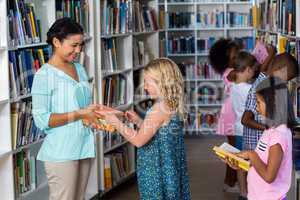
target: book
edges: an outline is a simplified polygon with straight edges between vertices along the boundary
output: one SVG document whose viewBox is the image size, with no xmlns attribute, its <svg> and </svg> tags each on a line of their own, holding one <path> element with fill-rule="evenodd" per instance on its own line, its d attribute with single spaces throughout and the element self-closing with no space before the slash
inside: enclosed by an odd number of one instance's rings
<svg viewBox="0 0 300 200">
<path fill-rule="evenodd" d="M 257 61 L 261 64 L 264 63 L 264 62 L 268 56 L 268 53 L 266 48 L 264 44 L 260 41 L 259 40 L 256 44 L 256 45 L 252 53 L 255 57 Z"/>
<path fill-rule="evenodd" d="M 238 166 L 242 169 L 246 171 L 248 171 L 250 168 L 250 162 L 246 160 L 235 155 L 235 153 L 239 153 L 241 151 L 236 148 L 232 146 L 225 142 L 220 146 L 214 146 L 213 150 L 218 156 L 222 158 L 229 157 L 229 159 L 232 159 L 238 162 Z"/>
</svg>

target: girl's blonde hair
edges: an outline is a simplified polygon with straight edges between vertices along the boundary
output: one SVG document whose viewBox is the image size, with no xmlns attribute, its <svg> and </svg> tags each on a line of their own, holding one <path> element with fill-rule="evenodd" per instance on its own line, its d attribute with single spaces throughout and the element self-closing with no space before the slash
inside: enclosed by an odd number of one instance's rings
<svg viewBox="0 0 300 200">
<path fill-rule="evenodd" d="M 174 111 L 178 113 L 183 120 L 185 111 L 184 106 L 184 83 L 182 75 L 176 63 L 171 60 L 167 58 L 159 58 L 151 61 L 145 68 L 145 73 L 152 77 L 157 83 L 161 93 L 163 95 L 164 99 L 169 107 L 170 107 L 171 111 Z"/>
</svg>

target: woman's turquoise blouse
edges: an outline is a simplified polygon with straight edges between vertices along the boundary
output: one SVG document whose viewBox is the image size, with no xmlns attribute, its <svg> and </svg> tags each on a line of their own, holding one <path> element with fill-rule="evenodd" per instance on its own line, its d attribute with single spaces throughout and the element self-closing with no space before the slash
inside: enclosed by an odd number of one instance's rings
<svg viewBox="0 0 300 200">
<path fill-rule="evenodd" d="M 31 92 L 32 94 L 32 113 L 36 126 L 46 133 L 46 137 L 38 153 L 37 159 L 42 161 L 59 162 L 95 157 L 95 153 L 94 136 L 90 128 L 85 127 L 82 122 L 82 120 L 78 120 L 59 127 L 51 128 L 49 126 L 49 118 L 52 113 L 65 113 L 75 111 L 88 106 L 92 101 L 92 94 L 88 82 L 88 78 L 84 68 L 79 64 L 75 63 L 75 65 L 79 80 L 78 82 L 62 71 L 49 64 L 44 64 L 40 70 L 35 74 Z"/>
</svg>

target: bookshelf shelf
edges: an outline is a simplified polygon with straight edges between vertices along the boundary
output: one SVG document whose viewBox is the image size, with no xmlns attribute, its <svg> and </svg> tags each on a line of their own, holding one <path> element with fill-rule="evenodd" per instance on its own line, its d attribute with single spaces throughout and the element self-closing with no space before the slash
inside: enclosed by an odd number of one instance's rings
<svg viewBox="0 0 300 200">
<path fill-rule="evenodd" d="M 5 158 L 3 157 L 8 157 L 10 155 L 10 151 L 7 152 L 3 151 L 1 152 L 0 150 L 0 159 Z"/>
<path fill-rule="evenodd" d="M 168 1 L 167 6 L 184 6 L 182 5 L 188 6 L 192 6 L 196 3 L 192 2 L 169 2 Z M 164 5 L 164 3 L 160 3 L 161 6 L 161 4 Z"/>
<path fill-rule="evenodd" d="M 15 47 L 9 47 L 8 50 L 11 51 L 23 49 L 29 48 L 33 48 L 37 47 L 46 46 L 49 44 L 47 43 L 41 42 L 43 43 L 36 43 L 23 45 L 19 45 Z"/>
<path fill-rule="evenodd" d="M 102 40 L 103 39 L 106 38 L 107 40 L 107 38 L 122 37 L 127 37 L 132 35 L 132 33 L 118 33 L 120 34 L 115 34 L 105 35 L 101 35 Z"/>
<path fill-rule="evenodd" d="M 144 32 L 133 32 L 132 35 L 135 36 L 145 35 L 157 33 L 159 31 L 146 31 Z"/>
<path fill-rule="evenodd" d="M 133 71 L 135 71 L 143 69 L 147 66 L 145 65 L 138 65 L 140 66 L 135 66 L 133 69 Z"/>
<path fill-rule="evenodd" d="M 110 153 L 112 151 L 128 143 L 128 141 L 123 141 L 125 142 L 122 142 L 113 146 L 110 148 L 104 151 L 104 154 Z"/>
<path fill-rule="evenodd" d="M 104 78 L 115 75 L 128 73 L 133 69 L 129 68 L 127 69 L 118 70 L 111 72 L 103 72 L 103 78 Z"/>
<path fill-rule="evenodd" d="M 201 107 L 220 107 L 223 105 L 221 104 L 217 104 L 219 103 L 215 104 L 199 104 L 196 106 Z"/>
<path fill-rule="evenodd" d="M 242 26 L 238 27 L 227 27 L 224 29 L 231 30 L 254 30 L 254 28 L 252 27 L 245 27 Z"/>
<path fill-rule="evenodd" d="M 116 187 L 122 184 L 131 178 L 135 175 L 136 171 L 134 170 L 135 171 L 131 171 L 128 175 L 124 177 L 120 180 L 114 185 L 113 186 L 113 187 L 106 190 L 102 192 L 101 191 L 100 197 L 106 194 L 112 190 Z"/>
<path fill-rule="evenodd" d="M 9 152 L 12 154 L 15 154 L 21 152 L 23 150 L 31 147 L 42 143 L 44 140 L 44 138 L 43 138 L 41 139 L 40 139 L 29 144 L 27 144 L 18 148 Z"/>
<path fill-rule="evenodd" d="M 225 27 L 209 27 L 203 28 L 199 27 L 201 28 L 196 28 L 196 31 L 224 31 L 225 29 Z"/>
<path fill-rule="evenodd" d="M 132 105 L 134 103 L 126 103 L 128 104 L 121 105 L 114 107 L 116 109 L 122 111 L 128 110 Z"/>
<path fill-rule="evenodd" d="M 31 98 L 33 96 L 30 94 L 24 94 L 26 95 L 22 95 L 18 97 L 10 99 L 10 103 L 15 103 L 28 98 Z"/>
<path fill-rule="evenodd" d="M 191 54 L 167 54 L 168 57 L 193 57 L 197 55 L 198 54 L 193 54 L 195 53 Z"/>
<path fill-rule="evenodd" d="M 165 30 L 171 32 L 180 31 L 195 31 L 195 28 L 169 28 Z"/>
<path fill-rule="evenodd" d="M 224 80 L 220 79 L 187 79 L 183 81 L 190 82 L 221 82 Z"/>
<path fill-rule="evenodd" d="M 0 99 L 0 105 L 3 104 L 5 104 L 9 102 L 9 100 L 7 99 Z"/>
</svg>

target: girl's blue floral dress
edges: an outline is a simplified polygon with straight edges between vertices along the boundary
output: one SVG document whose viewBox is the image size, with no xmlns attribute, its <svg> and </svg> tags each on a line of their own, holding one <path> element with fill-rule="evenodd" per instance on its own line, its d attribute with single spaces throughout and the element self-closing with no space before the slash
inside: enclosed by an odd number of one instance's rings
<svg viewBox="0 0 300 200">
<path fill-rule="evenodd" d="M 137 173 L 140 197 L 141 200 L 190 200 L 189 178 L 188 178 L 186 157 L 184 144 L 183 123 L 177 115 L 174 115 L 169 122 L 169 123 L 161 127 L 151 140 L 145 145 L 137 150 Z"/>
</svg>

